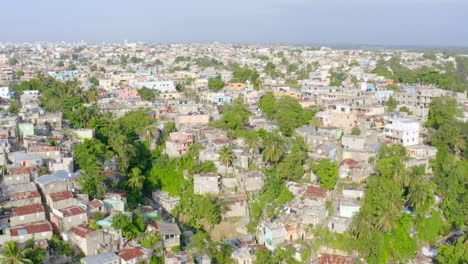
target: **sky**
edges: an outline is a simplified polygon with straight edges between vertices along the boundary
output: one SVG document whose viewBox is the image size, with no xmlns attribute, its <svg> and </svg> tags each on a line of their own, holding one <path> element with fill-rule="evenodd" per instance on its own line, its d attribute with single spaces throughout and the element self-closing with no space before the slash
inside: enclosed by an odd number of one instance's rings
<svg viewBox="0 0 468 264">
<path fill-rule="evenodd" d="M 468 47 L 468 0 L 220 0 L 75 0 L 3 0 L 1 6 L 0 25 L 0 42 L 47 41 L 57 41 L 120 42 L 124 40 L 163 43 L 207 43 L 216 41 L 229 43 L 349 44 L 436 46 L 447 46 Z"/>
</svg>

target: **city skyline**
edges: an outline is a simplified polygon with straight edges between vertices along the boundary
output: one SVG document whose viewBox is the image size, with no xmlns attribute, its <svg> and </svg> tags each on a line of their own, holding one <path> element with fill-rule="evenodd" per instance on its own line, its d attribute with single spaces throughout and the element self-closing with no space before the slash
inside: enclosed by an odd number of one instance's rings
<svg viewBox="0 0 468 264">
<path fill-rule="evenodd" d="M 297 44 L 373 45 L 441 47 L 468 47 L 468 28 L 462 26 L 468 23 L 468 2 L 452 0 L 435 0 L 428 3 L 419 0 L 411 1 L 379 1 L 359 0 L 343 3 L 337 0 L 312 2 L 300 0 L 288 1 L 281 0 L 267 1 L 262 0 L 251 3 L 243 0 L 232 3 L 220 3 L 210 0 L 199 1 L 195 3 L 179 1 L 169 3 L 157 1 L 100 1 L 95 3 L 86 0 L 74 5 L 53 0 L 38 3 L 26 1 L 5 2 L 6 10 L 13 10 L 0 18 L 0 23 L 11 26 L 0 28 L 0 42 L 49 41 L 58 41 L 117 42 L 125 40 L 158 43 L 209 43 L 217 41 L 224 43 Z M 14 10 L 21 10 L 21 16 Z"/>
</svg>

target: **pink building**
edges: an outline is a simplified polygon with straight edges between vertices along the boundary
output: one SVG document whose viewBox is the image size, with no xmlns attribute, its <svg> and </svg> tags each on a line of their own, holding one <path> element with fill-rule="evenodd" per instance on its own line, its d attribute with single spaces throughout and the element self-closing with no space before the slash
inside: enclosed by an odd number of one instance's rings
<svg viewBox="0 0 468 264">
<path fill-rule="evenodd" d="M 115 94 L 116 98 L 121 99 L 129 99 L 140 98 L 140 96 L 138 95 L 138 91 L 139 90 L 127 87 L 126 87 L 121 89 L 115 90 Z"/>
</svg>

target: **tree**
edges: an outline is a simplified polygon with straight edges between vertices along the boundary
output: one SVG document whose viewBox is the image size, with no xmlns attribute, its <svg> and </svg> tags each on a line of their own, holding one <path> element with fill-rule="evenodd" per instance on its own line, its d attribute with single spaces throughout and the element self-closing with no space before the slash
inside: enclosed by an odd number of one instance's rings
<svg viewBox="0 0 468 264">
<path fill-rule="evenodd" d="M 250 159 L 249 163 L 252 162 L 254 152 L 258 151 L 258 150 L 261 146 L 261 144 L 259 136 L 255 131 L 250 131 L 246 133 L 244 137 L 244 145 L 249 152 L 250 154 Z"/>
<path fill-rule="evenodd" d="M 89 170 L 91 171 L 85 171 L 81 173 L 78 179 L 79 182 L 81 187 L 81 191 L 89 196 L 91 199 L 101 197 L 106 193 L 107 189 L 105 183 L 104 184 L 105 178 L 101 174 L 94 170 Z"/>
<path fill-rule="evenodd" d="M 32 263 L 32 261 L 26 258 L 25 253 L 26 251 L 21 251 L 15 241 L 9 241 L 4 243 L 3 247 L 3 251 L 1 255 L 0 256 L 0 262 L 3 264 L 19 264 Z"/>
<path fill-rule="evenodd" d="M 416 212 L 423 212 L 427 211 L 434 201 L 434 187 L 432 183 L 423 181 L 424 182 L 418 182 L 413 184 L 409 186 L 408 191 L 407 199 L 409 204 L 414 208 Z"/>
<path fill-rule="evenodd" d="M 21 108 L 20 104 L 18 100 L 12 100 L 7 110 L 10 114 L 15 115 L 19 114 Z"/>
<path fill-rule="evenodd" d="M 392 97 L 391 97 L 387 100 L 386 104 L 388 112 L 392 112 L 395 111 L 396 108 L 398 104 L 396 100 Z"/>
<path fill-rule="evenodd" d="M 263 149 L 262 153 L 263 157 L 263 160 L 277 164 L 282 158 L 286 149 L 286 144 L 283 138 L 277 133 L 268 133 L 263 140 Z"/>
<path fill-rule="evenodd" d="M 146 178 L 144 175 L 142 175 L 141 169 L 137 167 L 136 167 L 132 169 L 130 176 L 127 181 L 127 186 L 133 190 L 133 191 L 137 191 L 142 189 Z"/>
<path fill-rule="evenodd" d="M 256 250 L 255 251 L 255 259 L 253 263 L 254 264 L 276 264 L 271 255 L 269 250 L 265 249 L 258 249 Z"/>
<path fill-rule="evenodd" d="M 16 71 L 16 78 L 19 79 L 25 75 L 23 74 L 25 74 L 23 70 L 19 69 L 21 70 Z"/>
<path fill-rule="evenodd" d="M 215 91 L 219 91 L 223 89 L 225 84 L 220 75 L 215 76 L 217 77 L 212 77 L 208 79 L 208 88 Z"/>
<path fill-rule="evenodd" d="M 275 117 L 277 121 L 281 131 L 285 136 L 291 136 L 296 128 L 306 124 L 310 121 L 311 115 L 310 118 L 305 114 L 303 109 L 299 103 L 291 97 L 287 96 L 283 96 L 276 102 L 276 113 Z"/>
<path fill-rule="evenodd" d="M 390 90 L 395 92 L 396 93 L 400 92 L 400 89 L 398 85 L 396 84 L 388 84 L 386 87 L 387 90 Z"/>
<path fill-rule="evenodd" d="M 284 179 L 295 181 L 300 179 L 304 174 L 303 163 L 308 155 L 297 147 L 295 147 L 291 152 L 278 166 L 278 174 Z"/>
<path fill-rule="evenodd" d="M 276 113 L 276 99 L 272 92 L 269 92 L 265 94 L 260 98 L 259 103 L 260 108 L 267 118 L 272 119 L 273 119 Z"/>
<path fill-rule="evenodd" d="M 25 250 L 23 252 L 25 256 L 25 258 L 31 260 L 32 263 L 44 263 L 47 254 L 45 250 L 35 245 L 35 243 L 34 239 L 30 239 L 26 241 L 24 246 Z"/>
<path fill-rule="evenodd" d="M 219 156 L 219 161 L 223 164 L 225 165 L 225 172 L 227 176 L 227 170 L 228 166 L 232 164 L 234 157 L 234 155 L 230 147 L 225 145 L 220 149 Z"/>
<path fill-rule="evenodd" d="M 343 81 L 345 80 L 347 76 L 345 72 L 333 71 L 331 71 L 330 84 L 332 86 L 341 86 Z"/>
<path fill-rule="evenodd" d="M 458 239 L 454 245 L 441 245 L 438 250 L 438 254 L 436 258 L 436 262 L 442 264 L 460 264 L 468 262 L 468 253 L 466 235 Z"/>
<path fill-rule="evenodd" d="M 361 130 L 357 127 L 353 127 L 351 133 L 353 135 L 360 135 L 361 134 Z"/>
<path fill-rule="evenodd" d="M 338 166 L 337 162 L 332 162 L 331 160 L 327 159 L 321 159 L 318 163 L 314 164 L 313 163 L 312 169 L 316 175 L 319 180 L 321 188 L 325 188 L 330 190 L 335 187 L 336 181 L 338 177 Z"/>
<path fill-rule="evenodd" d="M 150 101 L 154 100 L 158 95 L 160 93 L 156 90 L 150 89 L 146 87 L 141 87 L 143 88 L 138 89 L 138 94 L 143 100 Z"/>
<path fill-rule="evenodd" d="M 424 125 L 427 127 L 431 127 L 437 129 L 442 126 L 446 124 L 453 123 L 456 119 L 457 116 L 461 115 L 460 109 L 458 108 L 456 99 L 449 97 L 443 96 L 441 97 L 437 97 L 433 99 L 429 105 L 429 111 L 428 118 Z"/>
</svg>

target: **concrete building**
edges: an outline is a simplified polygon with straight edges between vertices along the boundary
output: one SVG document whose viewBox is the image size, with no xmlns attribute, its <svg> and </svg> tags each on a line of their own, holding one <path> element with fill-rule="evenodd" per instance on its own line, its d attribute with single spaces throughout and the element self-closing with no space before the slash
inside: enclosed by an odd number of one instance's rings
<svg viewBox="0 0 468 264">
<path fill-rule="evenodd" d="M 420 126 L 419 122 L 413 119 L 395 117 L 391 117 L 385 125 L 384 129 L 384 133 L 387 139 L 392 141 L 394 143 L 400 144 L 406 147 L 409 146 L 419 145 L 419 140 Z"/>
<path fill-rule="evenodd" d="M 194 182 L 194 193 L 197 194 L 219 194 L 220 190 L 219 186 L 220 184 L 220 180 L 219 182 L 220 177 L 218 174 L 214 173 L 202 173 L 200 174 L 196 174 L 193 176 Z"/>
<path fill-rule="evenodd" d="M 104 245 L 105 241 L 104 240 L 104 234 L 102 230 L 96 230 L 86 225 L 79 225 L 72 228 L 69 233 L 69 239 L 73 244 L 77 245 L 86 256 L 90 256 L 97 255 L 99 251 Z"/>
</svg>

